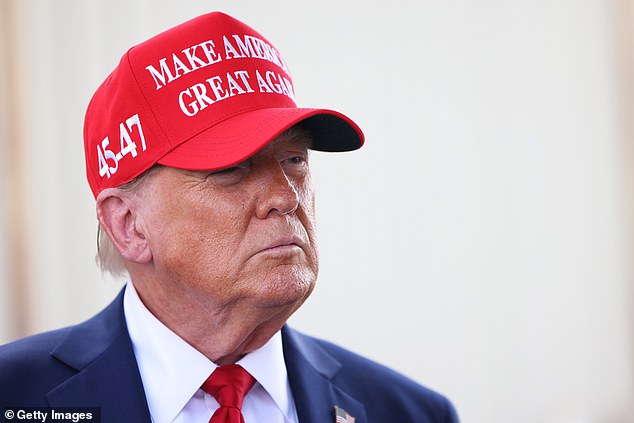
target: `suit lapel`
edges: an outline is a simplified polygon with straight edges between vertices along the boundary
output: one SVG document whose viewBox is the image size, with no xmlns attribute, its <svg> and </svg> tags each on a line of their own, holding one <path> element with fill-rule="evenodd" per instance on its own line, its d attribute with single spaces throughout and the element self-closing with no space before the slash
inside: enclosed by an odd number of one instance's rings
<svg viewBox="0 0 634 423">
<path fill-rule="evenodd" d="M 51 354 L 60 361 L 78 371 L 75 375 L 53 389 L 46 395 L 51 407 L 101 407 L 101 421 L 150 423 L 150 416 L 141 379 L 123 314 L 123 292 L 102 312 L 85 323 L 75 327 Z M 323 423 L 335 421 L 335 406 L 343 409 L 356 418 L 355 423 L 367 423 L 364 405 L 334 383 L 334 379 L 342 365 L 310 339 L 285 326 L 282 331 L 284 353 L 289 379 L 300 423 Z"/>
<path fill-rule="evenodd" d="M 83 324 L 76 326 L 51 354 L 56 358 L 79 372 L 49 392 L 47 396 L 50 406 L 85 407 L 101 407 L 101 421 L 119 421 L 150 422 L 150 416 L 141 380 L 129 335 L 128 335 L 123 312 L 123 290 L 112 304 L 97 316 Z"/>
<path fill-rule="evenodd" d="M 332 381 L 342 365 L 311 340 L 285 326 L 282 330 L 285 360 L 291 388 L 298 414 L 299 422 L 304 423 L 322 423 L 335 421 L 335 406 L 343 409 L 356 418 L 355 423 L 366 423 L 367 419 L 363 404 L 345 392 Z"/>
</svg>

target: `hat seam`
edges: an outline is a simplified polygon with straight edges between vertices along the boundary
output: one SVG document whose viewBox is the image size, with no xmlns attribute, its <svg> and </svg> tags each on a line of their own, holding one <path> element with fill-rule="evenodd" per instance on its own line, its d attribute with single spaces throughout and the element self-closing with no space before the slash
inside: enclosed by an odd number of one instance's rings
<svg viewBox="0 0 634 423">
<path fill-rule="evenodd" d="M 135 93 L 135 95 L 139 97 L 144 101 L 152 115 L 153 118 L 168 143 L 169 147 L 161 156 L 157 158 L 157 162 L 176 148 L 213 127 L 231 118 L 243 113 L 256 110 L 267 109 L 298 109 L 296 102 L 290 96 L 289 99 L 293 104 L 292 106 L 286 106 L 270 107 L 259 105 L 239 109 L 227 114 L 215 122 L 214 124 L 207 126 L 203 129 L 176 143 L 168 135 L 155 111 L 144 92 L 131 64 L 130 53 L 137 46 L 135 46 L 126 51 L 127 64 L 137 89 L 141 93 Z"/>
<path fill-rule="evenodd" d="M 138 91 L 135 95 L 139 98 L 145 103 L 153 118 L 157 126 L 160 130 L 163 136 L 167 143 L 170 147 L 170 152 L 173 147 L 173 143 L 171 139 L 158 118 L 153 107 L 151 105 L 145 94 L 137 77 L 131 64 L 131 56 L 130 58 L 131 51 L 137 46 L 134 46 L 126 52 L 127 61 L 127 65 L 129 69 L 135 85 Z"/>
</svg>

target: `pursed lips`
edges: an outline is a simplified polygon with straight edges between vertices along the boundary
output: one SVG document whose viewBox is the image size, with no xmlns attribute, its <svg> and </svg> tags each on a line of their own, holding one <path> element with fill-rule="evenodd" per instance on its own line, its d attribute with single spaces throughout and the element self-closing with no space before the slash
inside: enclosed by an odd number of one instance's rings
<svg viewBox="0 0 634 423">
<path fill-rule="evenodd" d="M 255 254 L 272 252 L 273 253 L 277 251 L 282 252 L 293 249 L 293 247 L 297 247 L 303 249 L 305 242 L 299 237 L 295 235 L 291 235 L 278 238 L 270 243 L 266 244 L 255 253 Z"/>
</svg>

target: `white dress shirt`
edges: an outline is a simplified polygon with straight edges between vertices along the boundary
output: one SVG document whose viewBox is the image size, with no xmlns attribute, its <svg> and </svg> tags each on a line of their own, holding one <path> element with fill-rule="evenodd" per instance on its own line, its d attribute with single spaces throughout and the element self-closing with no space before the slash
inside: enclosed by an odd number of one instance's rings
<svg viewBox="0 0 634 423">
<path fill-rule="evenodd" d="M 124 296 L 124 310 L 127 326 L 140 372 L 151 417 L 153 423 L 207 423 L 214 411 L 220 406 L 214 398 L 199 388 L 217 366 L 205 356 L 182 339 L 156 318 L 145 306 L 140 299 L 132 283 L 128 282 Z M 299 423 L 287 375 L 283 354 L 281 333 L 277 332 L 264 346 L 248 354 L 237 363 L 247 370 L 257 381 L 244 399 L 242 410 L 246 423 Z"/>
</svg>

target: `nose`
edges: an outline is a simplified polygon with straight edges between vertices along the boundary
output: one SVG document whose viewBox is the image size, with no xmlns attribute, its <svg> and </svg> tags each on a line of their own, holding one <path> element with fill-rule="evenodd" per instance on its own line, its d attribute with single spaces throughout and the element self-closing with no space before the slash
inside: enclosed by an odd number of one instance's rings
<svg viewBox="0 0 634 423">
<path fill-rule="evenodd" d="M 289 179 L 281 165 L 277 160 L 269 162 L 262 170 L 261 179 L 261 187 L 256 208 L 256 216 L 262 220 L 273 214 L 285 215 L 294 213 L 297 209 L 299 205 L 299 196 L 296 188 L 291 180 Z"/>
</svg>

